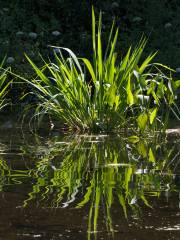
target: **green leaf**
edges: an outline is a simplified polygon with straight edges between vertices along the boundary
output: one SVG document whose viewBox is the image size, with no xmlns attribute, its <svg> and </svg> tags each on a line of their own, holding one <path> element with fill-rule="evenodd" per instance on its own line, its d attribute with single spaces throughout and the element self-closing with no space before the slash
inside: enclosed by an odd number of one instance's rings
<svg viewBox="0 0 180 240">
<path fill-rule="evenodd" d="M 126 89 L 127 93 L 127 102 L 129 105 L 130 106 L 134 104 L 134 99 L 131 89 L 131 80 L 130 75 L 129 75 L 127 87 Z"/>
<path fill-rule="evenodd" d="M 144 61 L 139 69 L 139 72 L 142 73 L 143 73 L 143 72 L 145 69 L 145 67 L 146 69 L 153 58 L 154 58 L 157 53 L 156 51 L 155 53 L 148 56 Z"/>
<path fill-rule="evenodd" d="M 98 185 L 95 190 L 95 205 L 94 209 L 95 207 L 94 214 L 94 231 L 98 230 L 97 229 L 97 223 L 99 212 L 99 208 L 101 193 L 100 188 Z"/>
<path fill-rule="evenodd" d="M 92 66 L 89 60 L 85 58 L 82 58 L 82 60 L 89 71 L 90 74 L 94 83 L 96 82 L 96 79 L 94 71 Z"/>
<path fill-rule="evenodd" d="M 177 89 L 178 88 L 180 87 L 180 80 L 176 80 L 178 81 L 175 81 L 175 85 Z"/>
<path fill-rule="evenodd" d="M 149 161 L 155 163 L 155 159 L 152 149 L 150 147 L 149 152 L 148 156 L 149 154 Z"/>
<path fill-rule="evenodd" d="M 129 189 L 129 182 L 132 176 L 133 172 L 132 167 L 130 167 L 126 169 L 125 172 L 125 179 L 124 184 L 126 192 L 126 195 L 128 195 Z"/>
<path fill-rule="evenodd" d="M 175 70 L 169 67 L 167 67 L 167 66 L 160 63 L 153 63 L 154 65 L 162 67 L 170 71 L 175 72 Z"/>
<path fill-rule="evenodd" d="M 158 86 L 156 94 L 158 98 L 163 98 L 164 96 L 164 92 L 166 88 L 163 82 L 163 79 Z"/>
<path fill-rule="evenodd" d="M 92 178 L 91 184 L 87 189 L 87 191 L 85 195 L 84 194 L 84 199 L 79 203 L 77 204 L 76 208 L 80 208 L 84 206 L 85 204 L 89 202 L 91 194 L 92 194 L 92 189 L 94 185 L 94 182 Z"/>
<path fill-rule="evenodd" d="M 138 153 L 143 156 L 143 158 L 147 157 L 147 151 L 144 143 L 143 142 L 139 142 L 137 146 Z"/>
<path fill-rule="evenodd" d="M 96 27 L 95 29 L 96 21 L 94 12 L 94 8 L 92 6 L 92 36 L 93 50 L 94 57 L 96 58 Z"/>
<path fill-rule="evenodd" d="M 26 57 L 29 62 L 35 71 L 36 73 L 46 85 L 50 85 L 51 84 L 50 81 L 43 72 L 43 71 L 38 68 L 31 60 L 25 53 L 25 55 Z"/>
<path fill-rule="evenodd" d="M 111 108 L 113 107 L 116 102 L 117 98 L 116 100 L 116 89 L 115 85 L 111 85 L 108 89 L 107 87 L 106 97 L 107 95 L 107 102 Z"/>
<path fill-rule="evenodd" d="M 139 115 L 137 119 L 138 127 L 139 125 L 140 130 L 144 131 L 146 127 L 148 120 L 148 115 L 145 113 L 143 113 Z"/>
<path fill-rule="evenodd" d="M 148 203 L 148 202 L 144 195 L 141 195 L 141 199 L 142 199 L 145 205 L 151 208 L 153 207 Z"/>
<path fill-rule="evenodd" d="M 133 135 L 129 137 L 128 136 L 128 141 L 132 143 L 136 143 L 140 141 L 138 140 L 140 140 L 138 136 L 134 135 Z"/>
<path fill-rule="evenodd" d="M 122 194 L 118 194 L 119 201 L 122 207 L 124 212 L 125 218 L 127 218 L 127 211 L 126 206 L 126 202 L 123 195 Z"/>
<path fill-rule="evenodd" d="M 154 121 L 155 117 L 156 119 L 158 108 L 154 108 L 154 109 L 150 114 L 150 124 L 152 125 Z"/>
<path fill-rule="evenodd" d="M 101 27 L 102 23 L 101 22 L 102 14 L 100 13 L 99 19 L 98 34 L 98 44 L 97 48 L 98 60 L 97 58 L 98 62 L 98 66 L 99 80 L 101 81 L 102 76 L 103 72 L 103 63 L 102 54 L 102 50 L 101 35 Z"/>
</svg>

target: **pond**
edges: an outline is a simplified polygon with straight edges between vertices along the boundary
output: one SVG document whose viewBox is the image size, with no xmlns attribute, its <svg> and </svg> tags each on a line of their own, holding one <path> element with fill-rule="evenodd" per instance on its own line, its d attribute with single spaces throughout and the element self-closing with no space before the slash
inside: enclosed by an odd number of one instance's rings
<svg viewBox="0 0 180 240">
<path fill-rule="evenodd" d="M 19 239 L 27 240 L 34 239 L 48 240 L 53 239 L 88 239 L 121 239 L 125 240 L 156 239 L 180 239 L 180 163 L 179 140 L 175 140 L 171 143 L 166 141 L 165 137 L 157 138 L 140 139 L 135 136 L 131 137 L 96 135 L 70 136 L 54 131 L 45 133 L 40 136 L 33 134 L 27 129 L 17 128 L 0 129 L 0 239 L 6 239 L 10 240 Z"/>
</svg>

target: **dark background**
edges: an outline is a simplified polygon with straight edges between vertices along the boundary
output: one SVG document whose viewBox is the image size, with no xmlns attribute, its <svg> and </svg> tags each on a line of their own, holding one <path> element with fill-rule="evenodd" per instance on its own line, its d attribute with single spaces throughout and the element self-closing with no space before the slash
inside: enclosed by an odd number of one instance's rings
<svg viewBox="0 0 180 240">
<path fill-rule="evenodd" d="M 180 0 L 122 0 L 112 1 L 106 0 L 102 1 L 82 0 L 8 0 L 0 0 L 0 57 L 1 59 L 6 53 L 7 57 L 12 57 L 16 60 L 11 65 L 20 72 L 24 72 L 27 63 L 23 55 L 25 51 L 33 60 L 38 61 L 39 57 L 38 54 L 39 52 L 44 56 L 48 55 L 50 50 L 47 45 L 65 46 L 70 48 L 78 54 L 89 57 L 91 49 L 91 6 L 94 5 L 97 18 L 100 10 L 103 12 L 103 36 L 106 40 L 113 19 L 116 18 L 116 23 L 120 30 L 118 47 L 122 54 L 125 52 L 130 45 L 135 45 L 143 34 L 149 38 L 146 50 L 146 54 L 158 50 L 159 52 L 156 60 L 174 68 L 180 67 Z M 29 36 L 30 31 L 37 34 L 37 38 L 34 39 Z M 52 31 L 59 31 L 60 35 L 56 37 L 52 35 Z M 19 30 L 23 34 L 18 35 Z"/>
</svg>

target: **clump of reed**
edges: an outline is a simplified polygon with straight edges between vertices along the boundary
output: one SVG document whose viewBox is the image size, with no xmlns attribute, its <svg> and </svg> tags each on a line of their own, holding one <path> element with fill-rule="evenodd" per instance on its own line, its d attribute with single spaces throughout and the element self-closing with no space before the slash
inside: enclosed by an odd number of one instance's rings
<svg viewBox="0 0 180 240">
<path fill-rule="evenodd" d="M 175 105 L 175 90 L 180 86 L 180 81 L 174 81 L 169 73 L 168 77 L 162 70 L 171 72 L 172 70 L 166 66 L 158 63 L 152 63 L 153 58 L 155 57 L 156 53 L 151 54 L 142 60 L 142 56 L 147 40 L 143 37 L 134 49 L 131 46 L 123 58 L 116 50 L 116 46 L 118 38 L 118 29 L 115 29 L 115 25 L 113 22 L 105 52 L 102 51 L 102 16 L 100 12 L 98 23 L 97 24 L 94 12 L 92 8 L 92 43 L 93 47 L 92 56 L 92 61 L 86 58 L 78 58 L 69 48 L 56 47 L 55 61 L 44 62 L 44 67 L 38 68 L 27 55 L 27 59 L 34 69 L 36 73 L 36 77 L 26 81 L 33 86 L 33 93 L 38 97 L 39 101 L 36 111 L 36 116 L 41 116 L 49 114 L 57 118 L 67 126 L 69 130 L 97 132 L 108 132 L 117 131 L 121 129 L 138 129 L 142 132 L 149 130 L 155 131 L 159 128 L 164 129 L 166 127 L 170 109 L 173 109 Z M 62 55 L 66 51 L 67 59 Z"/>
</svg>

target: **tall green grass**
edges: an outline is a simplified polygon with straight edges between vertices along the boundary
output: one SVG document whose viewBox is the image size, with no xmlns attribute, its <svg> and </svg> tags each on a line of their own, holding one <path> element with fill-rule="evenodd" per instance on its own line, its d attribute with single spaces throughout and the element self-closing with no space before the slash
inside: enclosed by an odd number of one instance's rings
<svg viewBox="0 0 180 240">
<path fill-rule="evenodd" d="M 172 77 L 164 74 L 161 70 L 170 71 L 174 71 L 166 66 L 156 63 L 152 63 L 153 58 L 155 57 L 156 53 L 151 54 L 141 60 L 147 40 L 143 37 L 135 48 L 130 47 L 123 58 L 116 50 L 116 46 L 118 38 L 118 30 L 113 22 L 109 37 L 105 53 L 102 49 L 102 16 L 100 12 L 98 23 L 97 24 L 94 12 L 92 8 L 92 43 L 93 47 L 92 56 L 92 62 L 86 58 L 78 58 L 70 49 L 59 47 L 59 54 L 55 54 L 55 62 L 50 61 L 45 63 L 44 68 L 38 68 L 27 55 L 27 59 L 34 69 L 37 75 L 34 79 L 25 80 L 34 87 L 35 93 L 39 100 L 38 106 L 36 110 L 36 116 L 48 114 L 56 117 L 60 120 L 70 129 L 81 131 L 107 132 L 116 131 L 123 128 L 127 128 L 138 129 L 142 132 L 146 130 L 155 130 L 166 126 L 169 110 L 173 106 L 175 97 L 175 91 L 180 85 L 179 81 L 173 81 Z M 64 50 L 70 57 L 64 58 L 63 56 Z"/>
<path fill-rule="evenodd" d="M 3 63 L 4 65 L 5 57 L 4 59 L 0 64 L 0 110 L 8 104 L 10 102 L 6 99 L 6 95 L 8 91 L 8 88 L 12 81 L 9 81 L 7 80 L 8 74 L 10 70 L 9 68 L 5 69 L 3 67 Z"/>
</svg>

